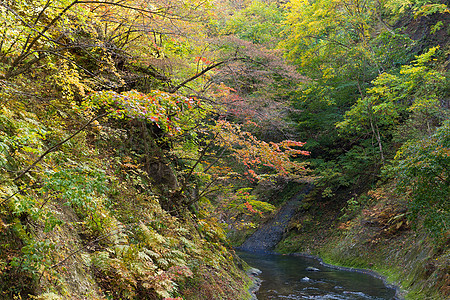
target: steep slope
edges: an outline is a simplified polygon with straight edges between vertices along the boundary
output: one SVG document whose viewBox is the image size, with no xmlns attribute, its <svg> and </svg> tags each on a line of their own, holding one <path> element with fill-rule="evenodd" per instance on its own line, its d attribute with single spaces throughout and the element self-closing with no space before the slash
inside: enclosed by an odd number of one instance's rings
<svg viewBox="0 0 450 300">
<path fill-rule="evenodd" d="M 361 192 L 356 199 L 358 206 L 342 205 L 345 199 L 354 204 L 354 198 L 349 198 L 349 191 L 343 191 L 331 199 L 323 199 L 316 192 L 312 192 L 307 202 L 316 202 L 315 206 L 305 206 L 292 220 L 285 238 L 278 244 L 276 251 L 283 253 L 303 253 L 317 255 L 322 258 L 328 263 L 350 267 L 371 269 L 386 277 L 388 281 L 401 287 L 403 296 L 407 299 L 448 299 L 449 295 L 450 254 L 449 239 L 438 241 L 434 240 L 427 229 L 420 227 L 409 219 L 405 204 L 393 191 L 392 182 L 369 192 Z"/>
<path fill-rule="evenodd" d="M 275 216 L 264 223 L 259 225 L 258 229 L 250 236 L 245 240 L 243 244 L 236 248 L 244 251 L 261 252 L 272 251 L 281 240 L 291 219 L 296 212 L 303 198 L 308 194 L 313 187 L 309 186 L 296 195 L 290 200 L 285 203 L 278 211 Z"/>
<path fill-rule="evenodd" d="M 84 128 L 77 121 L 58 119 L 25 111 L 18 101 L 10 100 L 8 109 L 2 104 L 0 132 L 2 149 L 2 173 L 0 211 L 1 220 L 0 235 L 1 244 L 0 259 L 0 299 L 27 298 L 35 295 L 39 299 L 157 299 L 182 296 L 186 299 L 244 299 L 250 296 L 245 288 L 250 282 L 244 271 L 236 267 L 237 259 L 226 245 L 225 235 L 214 219 L 200 214 L 194 216 L 186 210 L 181 211 L 175 216 L 162 208 L 162 200 L 167 184 L 160 176 L 166 176 L 171 169 L 166 165 L 165 172 L 152 174 L 153 178 L 147 175 L 139 166 L 139 157 L 133 156 L 132 149 L 115 150 L 110 143 L 116 147 L 128 142 L 124 140 L 101 140 L 102 133 L 118 130 L 102 120 L 102 127 L 86 127 L 71 138 L 56 151 L 51 151 L 19 180 L 7 180 L 8 176 L 5 170 L 23 164 L 26 168 L 55 141 L 64 139 L 53 135 L 45 140 L 37 132 L 57 133 L 62 137 L 70 137 L 74 128 Z M 149 148 L 144 157 L 160 150 L 157 148 Z M 115 138 L 135 138 L 128 135 L 122 135 Z M 16 147 L 15 153 L 11 152 L 12 147 Z"/>
</svg>

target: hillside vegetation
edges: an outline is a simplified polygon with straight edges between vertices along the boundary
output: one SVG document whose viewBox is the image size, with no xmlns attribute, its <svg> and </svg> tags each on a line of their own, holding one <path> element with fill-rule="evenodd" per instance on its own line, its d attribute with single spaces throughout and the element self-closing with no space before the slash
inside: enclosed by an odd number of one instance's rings
<svg viewBox="0 0 450 300">
<path fill-rule="evenodd" d="M 450 185 L 449 12 L 448 1 L 370 1 L 150 0 L 0 0 L 0 299 L 249 299 L 250 278 L 245 273 L 245 264 L 235 254 L 229 239 L 242 242 L 243 236 L 273 215 L 281 205 L 309 182 L 315 187 L 291 222 L 290 228 L 278 251 L 318 253 L 330 261 L 347 265 L 375 268 L 403 286 L 409 297 L 437 299 L 449 297 L 449 205 Z"/>
</svg>

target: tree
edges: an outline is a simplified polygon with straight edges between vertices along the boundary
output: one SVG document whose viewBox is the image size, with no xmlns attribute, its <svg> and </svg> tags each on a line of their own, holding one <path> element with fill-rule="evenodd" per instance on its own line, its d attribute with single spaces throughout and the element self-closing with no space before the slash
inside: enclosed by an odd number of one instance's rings
<svg viewBox="0 0 450 300">
<path fill-rule="evenodd" d="M 371 72 L 383 71 L 376 61 L 370 42 L 370 36 L 374 29 L 373 26 L 376 19 L 376 6 L 370 1 L 331 1 L 325 0 L 311 2 L 302 0 L 292 0 L 287 5 L 288 10 L 286 20 L 285 38 L 281 44 L 284 48 L 289 49 L 288 57 L 301 67 L 309 77 L 318 78 L 325 76 L 333 77 L 345 74 L 350 77 L 357 78 L 360 84 L 365 81 L 369 71 L 368 67 L 373 64 Z"/>
<path fill-rule="evenodd" d="M 269 48 L 274 48 L 281 38 L 281 35 L 283 16 L 281 7 L 275 3 L 267 3 L 260 0 L 256 0 L 250 2 L 244 9 L 239 10 L 227 19 L 225 26 L 221 30 L 221 35 L 235 35 L 239 38 L 250 42 L 254 44 L 264 45 Z"/>
<path fill-rule="evenodd" d="M 397 128 L 398 124 L 405 121 L 407 115 L 409 114 L 413 117 L 420 115 L 422 119 L 421 123 L 425 125 L 429 135 L 433 132 L 432 127 L 439 123 L 440 119 L 445 118 L 446 112 L 440 108 L 439 100 L 445 93 L 445 78 L 442 73 L 429 66 L 438 48 L 431 48 L 428 52 L 416 57 L 411 65 L 402 66 L 398 74 L 382 73 L 373 82 L 373 87 L 368 90 L 368 96 L 359 100 L 345 115 L 345 120 L 335 125 L 343 131 L 364 133 L 370 130 L 377 143 L 382 163 L 386 162 L 383 150 L 382 140 L 393 134 Z M 408 129 L 413 132 L 413 126 Z"/>
<path fill-rule="evenodd" d="M 295 157 L 301 155 L 308 156 L 309 152 L 297 148 L 302 147 L 305 143 L 288 140 L 283 141 L 279 143 L 260 141 L 255 138 L 251 133 L 241 130 L 240 126 L 236 124 L 232 124 L 226 121 L 219 120 L 215 128 L 218 132 L 218 140 L 219 146 L 224 147 L 230 151 L 234 157 L 246 167 L 245 175 L 250 179 L 254 181 L 270 176 L 266 169 L 272 169 L 275 176 L 284 176 L 301 179 L 307 174 L 304 162 L 291 161 L 290 157 Z"/>
<path fill-rule="evenodd" d="M 292 1 L 288 3 L 285 23 L 284 38 L 280 44 L 285 50 L 286 57 L 297 66 L 298 70 L 311 80 L 304 82 L 297 92 L 291 93 L 292 118 L 297 124 L 301 139 L 309 141 L 308 145 L 315 146 L 313 153 L 318 158 L 326 160 L 342 153 L 331 149 L 337 144 L 345 146 L 348 142 L 339 137 L 337 131 L 333 129 L 335 123 L 343 120 L 344 113 L 360 98 L 364 98 L 372 80 L 383 71 L 409 60 L 412 41 L 403 34 L 390 28 L 386 23 L 390 16 L 380 4 L 374 1 L 325 1 Z"/>
<path fill-rule="evenodd" d="M 425 226 L 440 240 L 448 238 L 448 234 L 450 217 L 450 172 L 450 123 L 447 119 L 440 128 L 438 128 L 434 134 L 429 137 L 417 140 L 412 140 L 404 144 L 396 154 L 394 163 L 392 167 L 387 170 L 398 179 L 397 186 L 398 192 L 403 195 L 409 200 L 408 205 L 412 213 L 411 218 L 423 221 Z"/>
<path fill-rule="evenodd" d="M 208 2 L 202 1 L 202 6 L 194 1 L 154 1 L 150 2 L 138 0 L 114 1 L 49 0 L 25 1 L 16 2 L 2 1 L 2 21 L 5 29 L 2 36 L 0 75 L 7 79 L 15 77 L 26 72 L 38 72 L 38 63 L 59 59 L 73 65 L 73 69 L 83 78 L 88 78 L 100 87 L 117 88 L 122 86 L 135 84 L 136 80 L 150 75 L 154 80 L 161 80 L 170 87 L 170 79 L 166 74 L 170 69 L 168 57 L 173 54 L 174 44 L 178 51 L 185 48 L 182 52 L 189 52 L 189 34 L 194 24 L 199 25 L 209 6 Z M 133 62 L 142 74 L 137 77 L 128 73 Z M 197 35 L 202 31 L 197 30 Z"/>
<path fill-rule="evenodd" d="M 212 39 L 209 51 L 215 54 L 206 57 L 211 61 L 220 57 L 224 58 L 237 57 L 241 58 L 222 65 L 206 80 L 200 91 L 213 100 L 220 106 L 219 110 L 230 120 L 244 125 L 246 130 L 250 131 L 260 139 L 279 142 L 284 139 L 295 139 L 291 126 L 287 123 L 286 118 L 288 109 L 287 100 L 287 95 L 304 77 L 300 76 L 282 57 L 281 51 L 275 48 L 281 36 L 283 18 L 281 6 L 276 4 L 263 1 L 250 1 L 244 4 L 242 2 L 239 10 L 229 8 L 229 16 L 222 16 L 219 22 L 213 24 L 215 30 L 210 32 Z"/>
</svg>

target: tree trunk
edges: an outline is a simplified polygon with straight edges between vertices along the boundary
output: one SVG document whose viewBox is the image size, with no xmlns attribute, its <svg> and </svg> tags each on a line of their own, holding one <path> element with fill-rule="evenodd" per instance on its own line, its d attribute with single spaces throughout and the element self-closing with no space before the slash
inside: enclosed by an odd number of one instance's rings
<svg viewBox="0 0 450 300">
<path fill-rule="evenodd" d="M 384 157 L 383 150 L 380 133 L 379 130 L 378 125 L 374 122 L 372 106 L 369 104 L 368 110 L 369 114 L 369 119 L 372 132 L 376 139 L 379 147 L 380 152 L 380 156 L 383 167 L 385 165 L 385 161 Z"/>
</svg>

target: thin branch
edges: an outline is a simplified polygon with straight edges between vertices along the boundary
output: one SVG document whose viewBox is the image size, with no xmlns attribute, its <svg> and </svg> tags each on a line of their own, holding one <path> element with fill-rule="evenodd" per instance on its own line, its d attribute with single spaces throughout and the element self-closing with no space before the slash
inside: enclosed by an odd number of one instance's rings
<svg viewBox="0 0 450 300">
<path fill-rule="evenodd" d="M 111 231 L 103 235 L 83 246 L 75 250 L 65 257 L 65 258 L 49 267 L 49 269 L 52 269 L 62 264 L 68 260 L 70 258 L 79 252 L 95 243 L 105 239 L 129 227 L 136 225 L 138 223 L 133 223 L 127 225 L 122 228 L 119 228 Z"/>
<path fill-rule="evenodd" d="M 42 37 L 43 37 L 51 41 L 56 43 L 56 41 L 49 37 L 45 35 L 45 32 L 42 32 L 34 28 L 35 26 L 28 23 L 14 10 L 10 7 L 4 3 L 0 3 L 1 7 L 2 6 L 11 13 L 18 19 L 29 29 L 34 32 L 38 34 L 37 38 Z M 28 43 L 29 38 L 30 40 L 30 35 L 29 35 L 24 45 L 24 49 L 22 51 L 22 55 L 25 51 L 26 46 Z"/>
<path fill-rule="evenodd" d="M 213 180 L 211 180 L 208 184 L 198 196 L 194 199 L 189 202 L 186 206 L 190 205 L 196 202 L 204 196 L 210 193 L 219 189 L 221 189 L 220 187 L 215 189 L 209 190 L 208 190 L 214 183 L 218 181 L 219 177 L 220 176 L 216 176 Z M 225 174 L 228 175 L 228 174 L 229 173 Z"/>
<path fill-rule="evenodd" d="M 34 23 L 34 26 L 36 26 L 38 22 L 47 8 L 50 6 L 51 2 L 51 0 L 47 0 L 46 4 L 44 6 L 37 17 Z"/>
<path fill-rule="evenodd" d="M 4 197 L 2 202 L 0 202 L 0 206 L 4 205 L 7 202 L 14 197 L 14 196 L 23 191 L 27 188 L 38 188 L 41 186 L 37 184 L 32 184 L 34 185 L 28 185 L 19 187 L 17 191 L 11 195 L 5 198 Z"/>
<path fill-rule="evenodd" d="M 60 54 L 56 51 L 48 50 L 43 50 L 44 54 L 47 52 L 59 57 L 68 61 L 85 72 L 89 75 L 92 76 L 93 80 L 97 81 L 98 82 L 103 86 L 111 89 L 115 87 L 108 82 L 105 82 L 100 79 L 93 73 L 77 63 L 77 62 L 62 54 Z M 88 52 L 83 49 L 85 51 L 84 52 L 88 53 Z M 41 51 L 37 51 L 35 52 L 39 52 Z"/>
<path fill-rule="evenodd" d="M 234 61 L 240 60 L 244 60 L 246 58 L 242 58 L 234 57 L 236 58 L 232 58 L 216 63 L 211 65 L 207 67 L 200 72 L 189 78 L 183 81 L 183 82 L 172 88 L 167 92 L 171 93 L 174 93 L 184 86 L 188 83 L 198 78 L 203 75 L 209 71 L 222 65 Z"/>
<path fill-rule="evenodd" d="M 0 207 L 1 206 L 12 198 L 17 194 L 22 191 L 20 190 L 20 188 L 19 190 L 15 192 L 15 193 L 11 195 L 6 198 L 4 198 L 2 202 L 0 203 Z"/>
<path fill-rule="evenodd" d="M 117 6 L 122 8 L 129 9 L 143 13 L 157 14 L 159 12 L 146 9 L 136 7 L 124 4 L 119 3 L 121 2 L 103 1 L 98 1 L 92 0 L 94 1 L 75 1 L 81 4 L 93 4 L 106 5 L 110 5 Z M 162 12 L 164 11 L 162 9 L 158 9 Z"/>
<path fill-rule="evenodd" d="M 21 178 L 40 162 L 45 156 L 51 152 L 52 152 L 71 139 L 86 128 L 87 126 L 96 120 L 108 114 L 106 113 L 100 115 L 93 118 L 85 124 L 78 130 L 67 138 L 46 150 L 42 155 L 29 166 L 20 172 L 13 180 L 14 181 L 15 181 Z"/>
<path fill-rule="evenodd" d="M 31 41 L 26 50 L 28 52 L 37 41 L 39 40 L 40 36 L 45 34 L 61 17 L 73 6 L 78 3 L 78 0 L 75 0 L 61 11 L 57 16 L 53 18 L 50 22 L 39 34 L 39 36 L 37 36 Z"/>
<path fill-rule="evenodd" d="M 226 149 L 225 147 L 221 152 L 216 158 L 213 162 L 210 163 L 208 167 L 204 170 L 203 169 L 203 173 L 205 173 L 213 166 L 221 159 Z"/>
<path fill-rule="evenodd" d="M 22 52 L 22 54 L 17 57 L 11 65 L 10 69 L 7 73 L 11 73 L 14 68 L 19 64 L 28 56 L 29 56 L 31 48 L 35 45 L 38 40 L 43 36 L 45 37 L 45 33 L 67 12 L 71 7 L 78 3 L 78 0 L 75 0 L 61 11 L 57 16 L 53 18 L 47 26 L 41 31 L 37 31 L 38 35 L 34 38 Z"/>
<path fill-rule="evenodd" d="M 211 140 L 211 141 L 202 151 L 199 158 L 197 160 L 190 170 L 184 181 L 182 188 L 181 186 L 180 192 L 183 192 L 185 189 L 187 185 L 189 179 L 197 166 L 201 161 L 204 156 L 205 156 L 207 151 L 212 144 L 212 142 L 215 138 L 217 135 Z"/>
</svg>

